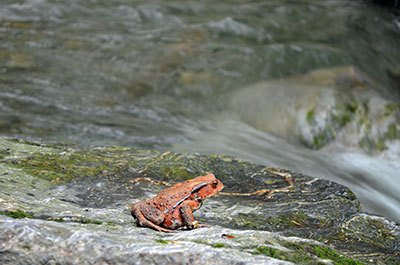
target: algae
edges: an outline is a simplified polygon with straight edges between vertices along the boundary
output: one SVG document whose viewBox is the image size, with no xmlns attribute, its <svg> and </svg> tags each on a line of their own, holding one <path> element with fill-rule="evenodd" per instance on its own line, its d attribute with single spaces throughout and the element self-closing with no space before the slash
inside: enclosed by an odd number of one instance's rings
<svg viewBox="0 0 400 265">
<path fill-rule="evenodd" d="M 324 259 L 329 259 L 333 261 L 335 265 L 363 265 L 364 263 L 355 260 L 347 257 L 341 254 L 340 254 L 334 250 L 327 247 L 319 246 L 315 246 L 314 248 L 314 252 L 317 257 Z"/>
<path fill-rule="evenodd" d="M 359 144 L 360 148 L 369 152 L 373 150 L 383 151 L 388 149 L 388 142 L 400 139 L 400 126 L 396 122 L 392 122 L 386 127 L 386 131 L 381 136 L 376 138 L 376 139 L 370 136 L 371 134 L 371 129 L 370 127 L 366 127 L 364 136 L 360 139 Z"/>
<path fill-rule="evenodd" d="M 169 241 L 161 239 L 157 239 L 157 240 L 154 241 L 161 244 L 169 244 Z"/>
<path fill-rule="evenodd" d="M 94 220 L 89 218 L 81 218 L 80 220 L 79 218 L 77 222 L 84 224 L 93 224 L 100 225 L 104 222 L 98 220 Z"/>
<path fill-rule="evenodd" d="M 194 177 L 200 173 L 189 169 L 188 162 L 182 161 L 176 161 L 180 158 L 176 154 L 166 155 L 150 150 L 141 150 L 112 147 L 107 147 L 89 150 L 72 150 L 62 146 L 49 144 L 48 146 L 55 149 L 50 152 L 35 152 L 27 153 L 25 156 L 7 157 L 11 151 L 6 149 L 1 150 L 0 155 L 3 159 L 1 162 L 15 168 L 18 168 L 33 176 L 39 177 L 57 183 L 66 183 L 77 177 L 94 176 L 100 175 L 104 172 L 113 172 L 131 168 L 137 168 L 145 173 L 150 171 L 154 173 L 156 172 L 166 180 L 175 179 L 186 180 Z M 35 142 L 12 140 L 8 140 L 12 142 L 22 143 L 27 145 L 42 146 Z M 211 170 L 200 170 L 203 174 Z"/>
<path fill-rule="evenodd" d="M 58 183 L 65 183 L 79 176 L 87 176 L 98 175 L 108 167 L 97 156 L 85 155 L 78 153 L 65 153 L 63 154 L 35 154 L 25 158 L 18 158 L 7 161 L 7 163 L 11 166 L 22 169 L 29 174 Z"/>
<path fill-rule="evenodd" d="M 316 110 L 312 109 L 308 111 L 306 115 L 306 120 L 309 125 L 314 125 L 315 123 L 315 111 Z"/>
<path fill-rule="evenodd" d="M 347 222 L 346 226 L 342 230 L 342 234 L 346 239 L 347 241 L 354 242 L 362 242 L 367 243 L 378 248 L 385 249 L 390 249 L 397 244 L 398 236 L 392 232 L 389 228 L 390 224 L 386 224 L 382 219 L 378 217 L 372 218 L 367 218 L 363 216 L 359 216 L 353 218 Z M 371 232 L 368 233 L 363 233 L 367 230 Z"/>
<path fill-rule="evenodd" d="M 253 254 L 258 255 L 262 254 L 273 258 L 292 262 L 298 264 L 310 264 L 312 261 L 313 263 L 311 264 L 315 264 L 315 260 L 308 256 L 304 253 L 293 252 L 289 252 L 276 249 L 271 247 L 265 246 L 258 246 L 255 250 L 255 251 L 250 252 Z"/>
<path fill-rule="evenodd" d="M 63 222 L 69 222 L 85 224 L 91 224 L 100 225 L 104 223 L 101 221 L 85 217 L 51 217 L 47 219 L 48 221 Z"/>
<path fill-rule="evenodd" d="M 312 127 L 313 141 L 310 147 L 318 149 L 321 148 L 328 143 L 334 140 L 341 129 L 347 125 L 354 117 L 358 107 L 354 100 L 349 100 L 351 101 L 341 105 L 338 105 L 331 110 L 330 111 L 325 119 L 326 126 L 319 127 L 316 119 L 317 114 L 315 109 L 309 110 L 306 115 L 306 120 L 308 125 Z M 305 143 L 310 146 L 310 143 Z"/>
<path fill-rule="evenodd" d="M 51 221 L 60 222 L 64 222 L 64 218 L 62 217 L 57 217 L 49 219 Z"/>
<path fill-rule="evenodd" d="M 336 265 L 362 265 L 366 263 L 364 263 L 349 257 L 334 250 L 326 246 L 309 244 L 310 243 L 287 243 L 283 245 L 292 251 L 286 251 L 278 250 L 270 247 L 260 246 L 256 248 L 258 253 L 270 256 L 276 258 L 293 262 L 297 264 L 326 264 L 325 260 L 331 260 Z"/>
<path fill-rule="evenodd" d="M 25 212 L 21 210 L 17 210 L 15 211 L 0 211 L 0 214 L 3 215 L 16 219 L 28 218 L 32 219 L 34 217 L 28 213 Z"/>
</svg>

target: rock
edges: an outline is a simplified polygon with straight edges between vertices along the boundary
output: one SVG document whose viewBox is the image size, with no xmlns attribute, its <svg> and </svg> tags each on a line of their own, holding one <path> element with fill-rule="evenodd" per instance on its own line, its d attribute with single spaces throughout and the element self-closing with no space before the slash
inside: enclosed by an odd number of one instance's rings
<svg viewBox="0 0 400 265">
<path fill-rule="evenodd" d="M 120 264 L 309 264 L 323 263 L 348 264 L 395 264 L 400 262 L 400 226 L 387 219 L 362 212 L 359 201 L 348 188 L 330 181 L 313 178 L 281 169 L 252 164 L 232 157 L 213 155 L 184 154 L 118 147 L 85 148 L 80 146 L 0 138 L 0 264 L 101 264 L 105 263 Z M 216 196 L 207 199 L 200 210 L 195 212 L 196 219 L 203 223 L 207 223 L 209 227 L 169 234 L 138 227 L 129 212 L 130 205 L 154 196 L 166 186 L 142 181 L 136 182 L 136 178 L 146 177 L 165 182 L 175 183 L 209 172 L 213 173 L 225 184 L 225 189 Z"/>
<path fill-rule="evenodd" d="M 385 150 L 395 142 L 400 142 L 400 105 L 394 101 L 385 98 L 377 93 L 377 86 L 367 75 L 356 68 L 350 67 L 342 67 L 316 70 L 304 75 L 296 76 L 282 80 L 276 80 L 261 82 L 244 88 L 234 93 L 230 98 L 229 109 L 236 114 L 241 120 L 258 129 L 314 149 L 345 150 L 362 150 L 368 153 L 377 153 Z"/>
</svg>

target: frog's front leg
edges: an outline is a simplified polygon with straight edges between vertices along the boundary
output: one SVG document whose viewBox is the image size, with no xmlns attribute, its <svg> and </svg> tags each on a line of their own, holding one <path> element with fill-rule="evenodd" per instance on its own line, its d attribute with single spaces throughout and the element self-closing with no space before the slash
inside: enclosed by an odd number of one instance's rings
<svg viewBox="0 0 400 265">
<path fill-rule="evenodd" d="M 164 219 L 164 214 L 158 209 L 150 206 L 150 205 L 140 203 L 133 206 L 132 205 L 131 214 L 132 216 L 137 219 L 137 223 L 141 226 L 152 228 L 159 231 L 164 232 L 175 232 L 177 231 L 170 230 L 159 226 L 158 224 L 162 223 Z"/>
<path fill-rule="evenodd" d="M 184 225 L 186 225 L 187 229 L 192 229 L 200 227 L 198 221 L 195 220 L 193 215 L 193 211 L 197 209 L 200 203 L 198 201 L 192 200 L 188 200 L 181 203 L 180 211 L 183 221 Z"/>
</svg>

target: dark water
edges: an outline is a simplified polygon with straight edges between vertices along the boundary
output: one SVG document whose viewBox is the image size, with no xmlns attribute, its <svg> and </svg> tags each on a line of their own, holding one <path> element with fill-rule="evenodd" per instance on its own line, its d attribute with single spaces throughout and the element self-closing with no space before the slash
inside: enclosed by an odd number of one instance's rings
<svg viewBox="0 0 400 265">
<path fill-rule="evenodd" d="M 230 96 L 255 83 L 267 80 L 284 80 L 294 75 L 301 75 L 316 69 L 346 66 L 355 66 L 376 82 L 375 93 L 394 104 L 399 104 L 400 40 L 400 18 L 389 10 L 368 4 L 364 1 L 337 0 L 277 1 L 161 1 L 103 0 L 28 0 L 12 1 L 2 0 L 0 6 L 0 134 L 8 136 L 81 143 L 95 145 L 118 145 L 179 151 L 230 154 L 263 164 L 281 166 L 320 177 L 332 179 L 348 185 L 357 193 L 367 210 L 400 220 L 400 140 L 392 142 L 389 150 L 373 154 L 352 148 L 324 149 L 317 151 L 306 147 L 292 138 L 259 130 L 245 120 L 238 119 L 232 108 Z M 249 116 L 272 115 L 257 110 Z M 281 126 L 277 118 L 270 126 Z M 289 108 L 282 101 L 282 109 Z"/>
</svg>

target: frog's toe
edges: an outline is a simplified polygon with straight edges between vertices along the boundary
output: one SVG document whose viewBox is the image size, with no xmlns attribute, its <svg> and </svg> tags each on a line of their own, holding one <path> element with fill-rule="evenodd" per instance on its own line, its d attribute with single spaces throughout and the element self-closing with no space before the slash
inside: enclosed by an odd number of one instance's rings
<svg viewBox="0 0 400 265">
<path fill-rule="evenodd" d="M 196 220 L 192 222 L 192 228 L 194 229 L 199 227 L 199 222 Z"/>
</svg>

